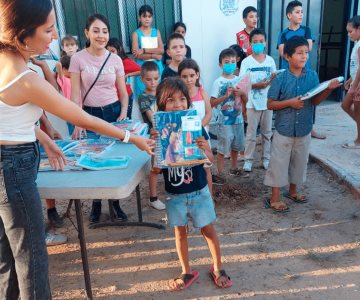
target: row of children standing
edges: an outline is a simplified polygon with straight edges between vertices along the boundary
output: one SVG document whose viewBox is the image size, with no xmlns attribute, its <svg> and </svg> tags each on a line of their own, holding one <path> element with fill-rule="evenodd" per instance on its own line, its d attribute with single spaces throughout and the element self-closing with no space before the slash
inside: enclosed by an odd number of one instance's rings
<svg viewBox="0 0 360 300">
<path fill-rule="evenodd" d="M 66 53 L 61 59 L 63 65 L 58 67 L 58 84 L 62 87 L 63 93 L 89 113 L 109 122 L 125 119 L 128 114 L 128 96 L 132 92 L 126 88 L 123 78 L 124 76 L 125 58 L 121 47 L 114 38 L 109 40 L 110 27 L 107 20 L 104 16 L 97 14 L 88 18 L 86 25 L 85 32 L 88 42 L 86 48 L 76 52 L 76 41 L 68 37 L 63 40 L 63 48 Z M 198 65 L 192 60 L 184 60 L 187 50 L 183 35 L 178 33 L 171 34 L 167 46 L 167 53 L 170 58 L 169 66 L 162 72 L 160 60 L 163 49 L 160 33 L 151 28 L 152 16 L 152 9 L 145 4 L 139 11 L 140 26 L 133 35 L 133 54 L 139 67 L 131 69 L 130 75 L 137 75 L 140 71 L 139 82 L 135 86 L 138 90 L 138 104 L 145 120 L 151 125 L 152 114 L 157 110 L 169 111 L 189 109 L 191 104 L 189 92 L 199 112 L 203 117 L 203 126 L 206 127 L 211 117 L 211 109 L 207 94 L 202 88 L 199 83 L 200 74 Z M 175 228 L 176 246 L 182 269 L 180 276 L 170 281 L 170 289 L 177 290 L 187 288 L 199 277 L 199 273 L 191 269 L 189 264 L 187 242 L 187 216 L 188 208 L 195 226 L 199 228 L 207 242 L 214 262 L 209 271 L 216 285 L 220 287 L 230 287 L 232 283 L 222 266 L 219 241 L 213 225 L 216 217 L 212 198 L 207 183 L 211 180 L 211 173 L 201 165 L 191 168 L 176 170 L 177 174 L 186 172 L 191 178 L 185 185 L 175 182 L 180 176 L 173 177 L 171 171 L 163 170 L 165 185 L 165 190 L 174 196 L 166 201 L 166 208 L 169 224 Z M 150 206 L 160 210 L 165 209 L 165 205 L 157 198 L 156 183 L 157 171 L 153 168 L 150 177 Z M 90 221 L 94 223 L 99 222 L 101 211 L 101 200 L 94 200 L 90 217 Z M 197 140 L 197 144 L 212 161 L 212 154 L 206 137 L 202 137 Z M 127 216 L 121 209 L 118 201 L 113 201 L 115 216 L 120 220 L 126 220 Z M 74 126 L 72 136 L 76 139 L 90 133 Z M 165 78 L 166 76 L 177 75 L 178 70 L 183 80 L 176 78 Z M 69 50 L 66 44 L 72 44 L 75 53 Z M 121 56 L 123 63 L 117 55 L 111 55 L 110 51 Z M 158 81 L 163 73 L 160 87 Z M 189 198 L 193 204 L 188 207 Z M 152 136 L 157 133 L 151 132 Z"/>
<path fill-rule="evenodd" d="M 169 64 L 162 73 L 160 59 L 163 51 L 160 32 L 151 28 L 153 12 L 146 4 L 140 9 L 139 16 L 141 25 L 133 35 L 133 55 L 142 66 L 139 80 L 145 85 L 138 91 L 139 95 L 138 103 L 145 120 L 151 123 L 152 114 L 157 110 L 171 111 L 190 108 L 190 95 L 195 107 L 203 117 L 204 138 L 197 140 L 198 144 L 212 160 L 212 155 L 207 141 L 208 137 L 205 130 L 211 117 L 211 106 L 217 108 L 219 113 L 217 120 L 220 129 L 217 160 L 218 173 L 214 178 L 214 183 L 224 183 L 224 158 L 227 153 L 231 153 L 231 162 L 230 175 L 244 177 L 243 171 L 251 171 L 255 145 L 256 131 L 259 123 L 264 142 L 263 157 L 263 165 L 265 169 L 269 168 L 265 182 L 273 188 L 273 196 L 268 205 L 273 209 L 285 211 L 278 194 L 279 184 L 286 185 L 290 178 L 281 177 L 283 181 L 270 182 L 270 179 L 277 179 L 280 171 L 284 174 L 288 173 L 289 164 L 282 164 L 271 156 L 270 161 L 270 145 L 272 112 L 267 110 L 267 94 L 272 95 L 271 108 L 278 109 L 289 108 L 292 114 L 304 106 L 298 99 L 280 99 L 280 91 L 283 87 L 281 79 L 293 83 L 295 77 L 306 77 L 306 90 L 316 85 L 316 72 L 305 71 L 311 77 L 303 76 L 303 68 L 307 60 L 308 43 L 305 38 L 296 39 L 284 47 L 284 55 L 290 63 L 290 71 L 286 71 L 275 77 L 275 64 L 272 58 L 265 54 L 266 34 L 260 29 L 253 29 L 249 36 L 252 54 L 242 61 L 240 75 L 250 71 L 252 86 L 249 95 L 236 88 L 239 78 L 235 75 L 237 59 L 237 53 L 231 49 L 224 49 L 219 56 L 219 65 L 222 69 L 222 75 L 214 83 L 209 97 L 199 84 L 200 71 L 195 61 L 184 59 L 186 52 L 186 45 L 183 35 L 175 33 L 170 36 L 167 46 L 167 53 L 171 59 Z M 190 270 L 187 250 L 187 211 L 190 211 L 195 226 L 200 228 L 209 246 L 214 262 L 210 272 L 216 285 L 223 287 L 231 286 L 231 281 L 222 267 L 219 242 L 212 224 L 216 219 L 211 194 L 211 173 L 202 166 L 189 168 L 180 168 L 174 172 L 163 170 L 166 191 L 171 195 L 165 205 L 157 198 L 156 185 L 157 170 L 153 168 L 150 175 L 150 205 L 158 209 L 166 209 L 169 222 L 175 229 L 176 245 L 182 269 L 181 275 L 170 283 L 172 289 L 182 289 L 188 287 L 200 275 L 195 271 Z M 110 55 L 104 50 L 109 38 L 109 26 L 106 19 L 100 15 L 96 15 L 88 20 L 85 32 L 90 42 L 90 46 L 72 56 L 69 70 L 71 74 L 71 99 L 83 106 L 86 111 L 109 122 L 123 119 L 127 116 L 128 100 L 125 84 L 121 79 L 124 75 L 123 65 L 118 57 Z M 237 168 L 238 152 L 244 149 L 244 121 L 247 117 L 248 127 L 246 141 L 244 170 Z M 101 202 L 94 200 L 91 218 L 91 222 L 98 222 L 101 210 Z M 295 201 L 302 201 L 296 191 L 297 183 L 290 186 L 289 196 Z M 275 125 L 280 137 L 283 118 L 283 113 L 278 113 Z M 303 178 L 305 152 L 297 161 L 302 167 L 302 171 L 296 173 L 297 178 Z M 75 127 L 73 136 L 78 139 L 81 135 L 82 129 Z M 301 62 L 292 59 L 300 48 L 302 57 Z M 177 182 L 186 173 L 192 178 L 186 182 Z M 283 151 L 283 145 L 275 138 L 274 143 Z M 98 85 L 95 84 L 103 67 L 104 71 Z M 296 141 L 297 136 L 290 133 L 290 142 Z M 326 94 L 322 93 L 317 99 L 315 104 L 321 101 Z M 299 166 L 295 164 L 289 169 L 298 171 Z M 309 114 L 305 112 L 302 121 L 307 120 Z M 95 66 L 95 71 L 88 67 L 90 63 Z M 288 161 L 292 160 L 291 153 L 285 152 L 289 157 Z M 272 91 L 268 91 L 271 82 L 274 87 Z M 287 13 L 288 17 L 293 14 L 294 9 Z M 165 77 L 180 76 L 174 80 Z M 312 105 L 308 105 L 308 112 L 312 111 Z M 80 88 L 83 96 L 80 104 Z M 119 219 L 127 218 L 118 214 Z M 151 135 L 155 137 L 157 133 L 153 131 Z M 290 90 L 286 96 L 293 95 Z M 121 98 L 121 106 L 118 100 L 112 100 Z M 250 13 L 257 12 L 250 8 Z M 162 80 L 158 87 L 160 75 Z M 291 3 L 298 4 L 298 0 Z M 331 87 L 336 87 L 334 82 Z"/>
<path fill-rule="evenodd" d="M 295 202 L 300 203 L 308 202 L 305 195 L 298 192 L 298 186 L 304 183 L 306 176 L 306 172 L 311 136 L 320 138 L 313 132 L 314 108 L 329 95 L 332 90 L 340 86 L 337 80 L 332 81 L 327 89 L 309 100 L 304 101 L 299 97 L 319 84 L 318 74 L 310 69 L 309 56 L 313 43 L 310 28 L 301 25 L 303 17 L 302 3 L 298 1 L 290 1 L 286 8 L 286 15 L 289 21 L 289 27 L 279 34 L 277 46 L 282 60 L 283 72 L 275 74 L 275 64 L 272 58 L 265 55 L 266 35 L 263 31 L 254 28 L 257 24 L 253 21 L 256 13 L 255 8 L 248 8 L 244 10 L 244 21 L 247 26 L 246 29 L 237 34 L 239 44 L 245 47 L 250 46 L 252 54 L 242 61 L 240 74 L 250 71 L 252 87 L 246 107 L 248 123 L 246 138 L 244 171 L 250 172 L 252 169 L 256 135 L 256 131 L 259 124 L 263 142 L 263 166 L 267 171 L 265 177 L 264 184 L 272 188 L 272 194 L 270 199 L 265 199 L 265 206 L 279 212 L 285 212 L 289 210 L 288 205 L 281 199 L 280 188 L 289 185 L 289 189 L 285 196 Z M 274 137 L 271 129 L 273 109 L 276 111 Z M 270 148 L 270 140 L 272 136 L 272 144 Z"/>
</svg>

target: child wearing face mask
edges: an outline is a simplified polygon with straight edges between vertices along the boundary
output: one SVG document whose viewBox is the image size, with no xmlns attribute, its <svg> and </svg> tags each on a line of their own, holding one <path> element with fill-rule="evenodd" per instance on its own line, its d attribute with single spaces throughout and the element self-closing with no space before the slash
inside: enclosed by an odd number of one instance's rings
<svg viewBox="0 0 360 300">
<path fill-rule="evenodd" d="M 250 72 L 252 87 L 248 95 L 248 101 L 246 105 L 248 126 L 247 127 L 245 147 L 245 162 L 243 168 L 244 171 L 248 172 L 252 171 L 256 142 L 256 134 L 258 126 L 260 125 L 260 131 L 262 139 L 262 161 L 264 169 L 267 169 L 269 165 L 271 140 L 272 134 L 272 121 L 273 111 L 267 109 L 267 93 L 272 80 L 275 75 L 276 67 L 275 63 L 272 57 L 265 54 L 266 40 L 266 33 L 261 29 L 254 29 L 250 34 L 250 44 L 252 48 L 252 54 L 243 60 L 240 72 L 240 77 L 247 72 Z"/>
<path fill-rule="evenodd" d="M 233 49 L 227 48 L 222 51 L 219 56 L 219 65 L 222 70 L 222 74 L 213 84 L 210 95 L 210 102 L 212 107 L 217 109 L 218 138 L 217 163 L 218 174 L 213 176 L 213 184 L 218 185 L 222 185 L 226 183 L 226 177 L 224 171 L 224 155 L 230 153 L 231 157 L 231 167 L 228 175 L 234 176 L 245 177 L 241 170 L 237 168 L 237 158 L 239 151 L 244 150 L 244 121 L 243 117 L 245 105 L 247 100 L 246 94 L 239 89 L 235 88 L 240 78 L 233 74 L 236 70 L 236 60 L 237 54 Z"/>
</svg>

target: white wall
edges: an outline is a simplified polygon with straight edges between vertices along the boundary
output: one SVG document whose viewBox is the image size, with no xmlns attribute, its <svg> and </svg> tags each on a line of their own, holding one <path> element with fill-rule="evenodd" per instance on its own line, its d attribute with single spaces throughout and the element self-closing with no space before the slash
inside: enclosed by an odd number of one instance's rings
<svg viewBox="0 0 360 300">
<path fill-rule="evenodd" d="M 221 71 L 218 65 L 218 57 L 221 51 L 231 45 L 236 43 L 236 33 L 245 27 L 242 17 L 242 12 L 245 7 L 250 6 L 257 7 L 257 0 L 182 0 L 182 18 L 187 27 L 186 42 L 191 48 L 192 52 L 192 58 L 196 60 L 200 67 L 202 82 L 207 92 L 209 93 L 214 80 L 221 75 Z M 225 3 L 231 3 L 235 4 L 233 12 L 227 15 L 221 9 Z"/>
</svg>

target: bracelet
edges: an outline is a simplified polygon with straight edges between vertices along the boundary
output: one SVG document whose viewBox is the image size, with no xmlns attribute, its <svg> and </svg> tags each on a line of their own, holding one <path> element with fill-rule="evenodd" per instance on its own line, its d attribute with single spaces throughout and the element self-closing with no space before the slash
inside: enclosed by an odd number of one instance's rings
<svg viewBox="0 0 360 300">
<path fill-rule="evenodd" d="M 130 136 L 130 131 L 129 130 L 125 130 L 125 135 L 122 141 L 122 142 L 127 143 L 129 142 Z"/>
</svg>

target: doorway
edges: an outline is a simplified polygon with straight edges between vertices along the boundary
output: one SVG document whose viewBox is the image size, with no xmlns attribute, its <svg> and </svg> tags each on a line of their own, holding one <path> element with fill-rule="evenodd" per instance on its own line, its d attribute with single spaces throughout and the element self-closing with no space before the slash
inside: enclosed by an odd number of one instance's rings
<svg viewBox="0 0 360 300">
<path fill-rule="evenodd" d="M 320 59 L 319 76 L 320 82 L 339 76 L 348 77 L 348 60 L 349 54 L 348 39 L 346 29 L 347 22 L 350 17 L 352 9 L 352 0 L 324 0 L 323 16 L 322 21 L 320 53 Z M 340 101 L 343 93 L 341 89 L 338 89 L 330 95 L 329 100 Z"/>
</svg>

